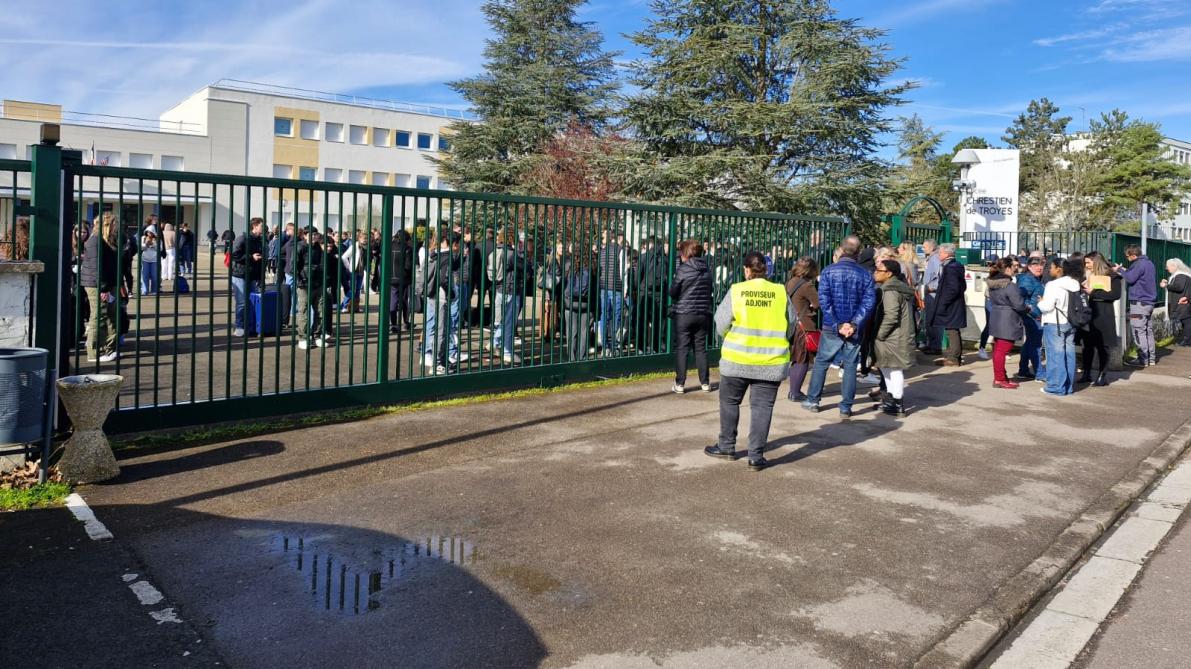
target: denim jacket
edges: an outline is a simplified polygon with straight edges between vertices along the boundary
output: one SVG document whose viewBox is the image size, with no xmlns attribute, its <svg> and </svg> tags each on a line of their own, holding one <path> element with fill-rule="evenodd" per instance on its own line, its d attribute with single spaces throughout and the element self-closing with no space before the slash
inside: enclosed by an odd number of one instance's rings
<svg viewBox="0 0 1191 669">
<path fill-rule="evenodd" d="M 1017 276 L 1017 284 L 1022 296 L 1024 302 L 1030 309 L 1029 315 L 1037 320 L 1041 317 L 1041 313 L 1037 306 L 1038 302 L 1041 298 L 1044 292 L 1044 285 L 1042 281 L 1026 271 Z"/>
</svg>

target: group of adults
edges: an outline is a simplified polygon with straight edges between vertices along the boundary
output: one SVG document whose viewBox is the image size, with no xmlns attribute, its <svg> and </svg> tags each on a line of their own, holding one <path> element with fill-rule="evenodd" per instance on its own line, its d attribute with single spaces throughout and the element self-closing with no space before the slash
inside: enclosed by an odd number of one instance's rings
<svg viewBox="0 0 1191 669">
<path fill-rule="evenodd" d="M 717 443 L 704 449 L 708 456 L 735 460 L 739 408 L 746 390 L 750 396 L 751 417 L 747 456 L 750 469 L 759 470 L 769 466 L 764 454 L 774 406 L 781 382 L 789 380 L 788 399 L 817 414 L 830 367 L 839 366 L 842 380 L 838 407 L 841 418 L 852 417 L 859 360 L 866 357 L 880 373 L 880 388 L 869 393 L 884 414 L 904 415 L 905 371 L 916 362 L 915 349 L 942 357 L 936 364 L 947 366 L 963 365 L 960 331 L 967 326 L 965 268 L 956 261 L 954 245 L 926 243 L 921 286 L 916 286 L 918 261 L 903 248 L 863 249 L 858 237 L 847 237 L 836 251 L 835 262 L 819 273 L 813 258 L 801 257 L 790 271 L 784 286 L 769 279 L 765 255 L 756 251 L 744 258 L 744 281 L 734 284 L 714 312 L 714 325 L 721 337 L 720 435 Z M 1125 248 L 1128 267 L 1110 264 L 1099 252 L 1047 258 L 1041 253 L 1001 258 L 992 264 L 985 284 L 988 309 L 987 336 L 993 338 L 993 385 L 1000 389 L 1016 390 L 1025 379 L 1045 382 L 1040 391 L 1052 395 L 1070 395 L 1078 382 L 1106 386 L 1109 350 L 1119 344 L 1114 303 L 1126 295 L 1128 319 L 1138 355 L 1125 363 L 1141 369 L 1156 363 L 1152 315 L 1159 286 L 1166 289 L 1170 319 L 1183 325 L 1179 346 L 1191 345 L 1191 271 L 1179 258 L 1166 261 L 1167 278 L 1157 283 L 1153 264 L 1136 245 Z M 1019 339 L 1022 343 L 1018 373 L 1011 379 L 1006 372 L 1006 359 Z M 685 377 L 686 351 L 679 346 L 675 390 Z M 1077 379 L 1076 344 L 1082 345 L 1082 376 Z M 700 295 L 701 307 L 710 313 L 710 299 Z M 801 390 L 809 369 L 811 378 L 805 394 Z"/>
</svg>

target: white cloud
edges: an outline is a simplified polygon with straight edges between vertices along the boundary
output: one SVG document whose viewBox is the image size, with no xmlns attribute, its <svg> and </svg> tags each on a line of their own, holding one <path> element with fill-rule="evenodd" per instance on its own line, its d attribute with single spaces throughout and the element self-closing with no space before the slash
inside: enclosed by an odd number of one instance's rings
<svg viewBox="0 0 1191 669">
<path fill-rule="evenodd" d="M 406 85 L 431 84 L 465 76 L 478 70 L 487 27 L 475 3 L 464 0 L 438 0 L 433 4 L 392 3 L 381 0 L 360 0 L 347 5 L 329 0 L 305 0 L 281 10 L 271 3 L 158 4 L 149 0 L 112 4 L 70 0 L 59 4 L 30 3 L 21 12 L 26 29 L 0 31 L 0 61 L 8 63 L 1 86 L 7 96 L 62 104 L 66 109 L 152 117 L 206 84 L 226 77 L 310 89 L 346 92 Z M 170 35 L 168 40 L 145 39 L 145 35 Z M 97 34 L 96 25 L 109 26 Z"/>
<path fill-rule="evenodd" d="M 1102 56 L 1108 60 L 1122 62 L 1145 62 L 1171 60 L 1191 60 L 1191 25 L 1172 28 L 1138 32 L 1120 38 L 1102 51 Z"/>
<path fill-rule="evenodd" d="M 1096 39 L 1110 35 L 1127 27 L 1127 24 L 1116 23 L 1111 25 L 1101 28 L 1065 34 L 1052 37 L 1034 39 L 1033 43 L 1039 46 L 1050 47 L 1059 44 L 1075 42 L 1083 42 Z"/>
</svg>

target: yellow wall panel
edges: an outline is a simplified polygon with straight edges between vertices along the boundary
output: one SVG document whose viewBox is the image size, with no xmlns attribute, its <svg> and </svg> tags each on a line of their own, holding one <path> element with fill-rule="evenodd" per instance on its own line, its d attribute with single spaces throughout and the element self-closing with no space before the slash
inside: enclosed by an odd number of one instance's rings
<svg viewBox="0 0 1191 669">
<path fill-rule="evenodd" d="M 61 123 L 62 113 L 60 105 L 10 100 L 5 99 L 3 103 L 4 111 L 4 118 L 20 120 L 54 123 Z"/>
</svg>

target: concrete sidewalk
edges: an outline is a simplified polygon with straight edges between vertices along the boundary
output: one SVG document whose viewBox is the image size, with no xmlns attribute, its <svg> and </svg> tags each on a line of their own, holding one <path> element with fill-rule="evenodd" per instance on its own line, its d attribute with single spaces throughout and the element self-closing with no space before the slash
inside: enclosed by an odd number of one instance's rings
<svg viewBox="0 0 1191 669">
<path fill-rule="evenodd" d="M 125 453 L 121 479 L 81 490 L 99 517 L 143 562 L 157 584 L 232 666 L 397 666 L 690 667 L 699 666 L 814 667 L 909 666 L 1046 549 L 1091 502 L 1129 473 L 1186 420 L 1191 356 L 1180 351 L 1155 368 L 1062 399 L 1043 395 L 1034 382 L 1013 391 L 992 389 L 989 362 L 940 371 L 920 367 L 907 392 L 908 418 L 880 416 L 865 402 L 852 422 L 839 423 L 830 393 L 816 416 L 780 400 L 771 435 L 773 469 L 758 473 L 701 454 L 719 430 L 716 394 L 671 395 L 666 380 L 418 412 L 171 451 Z"/>
</svg>

